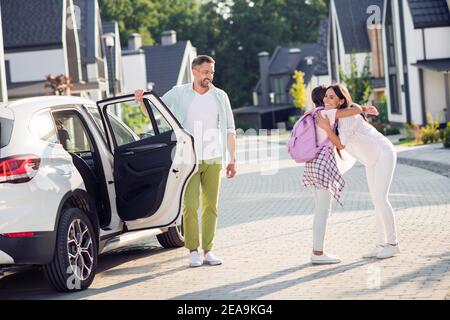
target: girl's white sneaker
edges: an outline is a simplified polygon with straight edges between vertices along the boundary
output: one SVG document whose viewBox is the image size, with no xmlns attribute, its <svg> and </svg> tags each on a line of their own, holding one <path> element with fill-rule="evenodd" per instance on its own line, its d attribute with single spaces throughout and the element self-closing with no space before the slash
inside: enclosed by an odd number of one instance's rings
<svg viewBox="0 0 450 320">
<path fill-rule="evenodd" d="M 363 258 L 373 258 L 377 257 L 380 252 L 384 249 L 384 245 L 378 244 L 374 246 L 367 254 L 363 255 Z"/>
<path fill-rule="evenodd" d="M 394 246 L 394 245 L 387 244 L 383 249 L 376 257 L 379 259 L 384 259 L 392 257 L 401 252 L 398 244 Z"/>
<path fill-rule="evenodd" d="M 336 264 L 341 262 L 341 259 L 338 257 L 334 255 L 330 254 L 326 252 L 323 252 L 322 255 L 315 255 L 313 252 L 311 255 L 311 263 L 314 264 Z"/>
</svg>

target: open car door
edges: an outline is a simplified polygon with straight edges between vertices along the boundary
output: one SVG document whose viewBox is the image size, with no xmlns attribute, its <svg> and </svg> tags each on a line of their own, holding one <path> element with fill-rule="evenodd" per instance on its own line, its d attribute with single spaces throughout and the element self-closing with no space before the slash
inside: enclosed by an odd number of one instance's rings
<svg viewBox="0 0 450 320">
<path fill-rule="evenodd" d="M 126 224 L 129 230 L 165 227 L 181 224 L 183 196 L 189 179 L 197 171 L 197 163 L 192 136 L 184 130 L 178 121 L 164 104 L 153 92 L 144 94 L 145 109 L 136 102 L 133 95 L 123 96 L 100 101 L 97 103 L 107 134 L 108 142 L 114 155 L 114 182 L 116 194 L 116 203 L 118 215 Z"/>
</svg>

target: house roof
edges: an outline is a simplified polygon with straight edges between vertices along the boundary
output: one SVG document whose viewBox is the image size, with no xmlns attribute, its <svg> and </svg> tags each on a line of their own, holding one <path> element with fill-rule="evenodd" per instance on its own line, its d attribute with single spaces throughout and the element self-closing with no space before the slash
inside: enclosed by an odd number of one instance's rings
<svg viewBox="0 0 450 320">
<path fill-rule="evenodd" d="M 367 29 L 367 22 L 369 17 L 373 13 L 367 13 L 368 8 L 371 6 L 376 6 L 380 8 L 380 16 L 384 11 L 384 0 L 334 0 L 338 21 L 342 36 L 345 50 L 346 53 L 352 53 L 353 51 L 357 53 L 370 52 L 371 50 Z"/>
<path fill-rule="evenodd" d="M 308 43 L 290 47 L 278 47 L 275 51 L 269 62 L 269 76 L 282 75 L 292 75 L 295 69 L 304 72 L 304 80 L 305 84 L 308 84 L 313 76 L 316 75 L 316 71 L 317 55 L 321 48 L 319 44 L 315 43 Z M 300 54 L 297 55 L 293 61 L 293 66 L 289 66 L 289 51 L 292 49 L 300 49 Z M 256 90 L 259 94 L 261 91 L 261 80 L 259 80 L 256 86 Z M 313 64 L 309 65 L 306 60 L 305 57 L 313 57 Z M 292 83 L 292 80 L 286 84 L 286 88 L 291 87 Z M 328 69 L 326 73 L 328 75 Z"/>
<path fill-rule="evenodd" d="M 426 69 L 438 72 L 450 72 L 450 58 L 444 58 L 446 59 L 442 59 L 422 60 L 418 61 L 412 66 L 416 66 L 423 69 Z"/>
<path fill-rule="evenodd" d="M 144 46 L 143 48 L 146 60 L 147 82 L 152 82 L 155 84 L 154 89 L 159 95 L 163 95 L 178 83 L 177 82 L 180 72 L 180 68 L 182 64 L 188 41 L 181 41 L 171 45 L 165 45 Z"/>
<path fill-rule="evenodd" d="M 63 42 L 63 7 L 66 1 L 56 0 L 0 0 L 2 11 L 3 34 L 5 50 L 26 49 L 24 48 L 61 46 Z"/>
<path fill-rule="evenodd" d="M 449 6 L 446 0 L 408 0 L 409 6 L 413 21 L 414 27 L 415 29 L 422 28 L 445 27 L 450 26 L 450 15 Z"/>
</svg>

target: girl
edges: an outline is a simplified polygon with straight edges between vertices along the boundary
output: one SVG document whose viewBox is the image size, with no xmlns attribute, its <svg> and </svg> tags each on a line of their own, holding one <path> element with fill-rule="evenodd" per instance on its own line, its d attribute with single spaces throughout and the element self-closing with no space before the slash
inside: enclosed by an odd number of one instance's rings
<svg viewBox="0 0 450 320">
<path fill-rule="evenodd" d="M 331 211 L 333 196 L 340 204 L 340 194 L 345 184 L 341 174 L 337 166 L 335 155 L 333 151 L 335 145 L 339 149 L 344 149 L 336 135 L 327 137 L 327 132 L 319 127 L 317 127 L 317 141 L 319 145 L 323 145 L 315 159 L 306 162 L 304 173 L 303 182 L 306 187 L 311 186 L 315 189 L 314 195 L 315 199 L 315 211 L 313 227 L 313 250 L 310 261 L 314 264 L 329 264 L 342 262 L 337 256 L 336 256 L 323 251 L 323 247 L 327 221 Z M 334 126 L 336 120 L 361 114 L 364 110 L 356 104 L 354 108 L 344 109 L 337 109 L 327 105 L 319 114 L 327 118 L 327 122 L 330 127 Z M 322 106 L 324 97 L 327 90 L 324 86 L 316 87 L 312 92 L 312 99 L 316 107 Z"/>
<path fill-rule="evenodd" d="M 365 165 L 368 185 L 371 196 L 375 209 L 378 228 L 378 243 L 364 257 L 376 257 L 380 259 L 389 258 L 400 252 L 397 238 L 394 214 L 392 207 L 388 199 L 388 194 L 394 171 L 396 162 L 396 152 L 391 142 L 360 116 L 356 116 L 339 119 L 339 134 L 334 133 L 328 121 L 319 115 L 317 118 L 317 124 L 326 131 L 327 135 L 333 139 L 340 138 L 342 145 L 348 153 Z M 328 88 L 324 100 L 326 108 L 331 109 L 346 110 L 351 103 L 351 98 L 346 88 L 341 85 L 333 85 Z"/>
</svg>

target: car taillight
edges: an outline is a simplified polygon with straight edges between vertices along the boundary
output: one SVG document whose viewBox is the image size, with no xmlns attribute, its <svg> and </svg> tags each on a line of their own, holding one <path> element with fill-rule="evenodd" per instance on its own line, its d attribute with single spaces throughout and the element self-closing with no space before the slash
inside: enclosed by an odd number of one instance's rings
<svg viewBox="0 0 450 320">
<path fill-rule="evenodd" d="M 7 238 L 18 238 L 33 237 L 35 235 L 34 232 L 22 232 L 18 233 L 13 233 L 3 234 L 1 235 Z"/>
<path fill-rule="evenodd" d="M 32 155 L 27 155 L 25 156 L 19 156 L 11 157 L 6 159 L 0 160 L 0 183 L 22 183 L 27 182 L 34 178 L 39 169 L 41 159 L 39 157 Z"/>
</svg>

